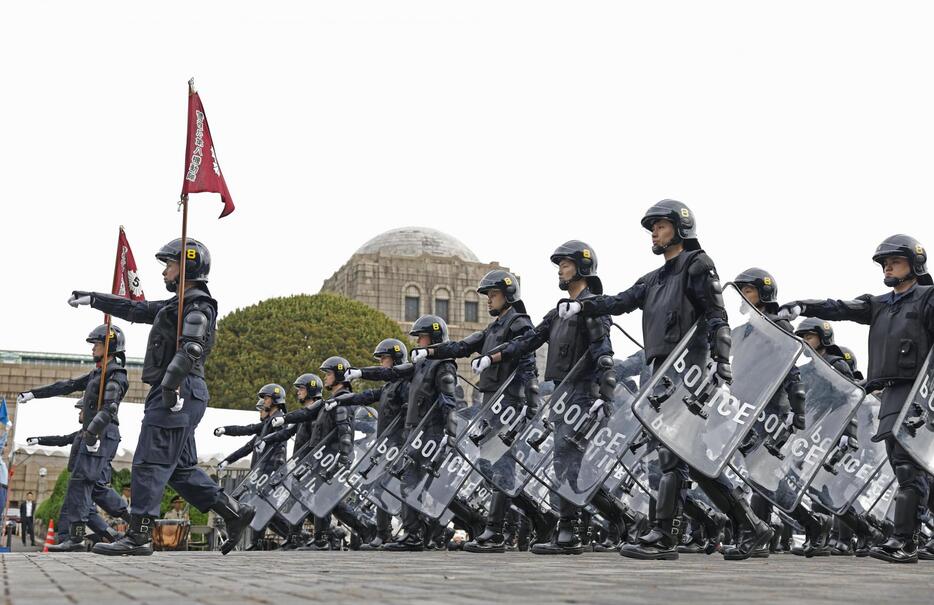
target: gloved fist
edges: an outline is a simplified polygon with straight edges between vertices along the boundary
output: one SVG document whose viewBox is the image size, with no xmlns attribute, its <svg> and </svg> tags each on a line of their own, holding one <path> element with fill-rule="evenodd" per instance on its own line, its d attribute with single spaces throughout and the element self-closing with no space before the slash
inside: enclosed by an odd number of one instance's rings
<svg viewBox="0 0 934 605">
<path fill-rule="evenodd" d="M 34 394 L 31 392 L 18 393 L 16 401 L 18 405 L 22 405 L 35 398 Z"/>
<path fill-rule="evenodd" d="M 340 454 L 337 459 L 337 463 L 339 467 L 348 468 L 351 463 L 350 457 L 345 454 Z"/>
<path fill-rule="evenodd" d="M 804 414 L 794 414 L 794 418 L 793 425 L 795 429 L 800 430 L 804 430 L 806 427 L 806 418 Z"/>
<path fill-rule="evenodd" d="M 589 414 L 593 416 L 599 420 L 600 419 L 609 416 L 610 411 L 607 402 L 602 399 L 598 398 L 594 402 L 589 410 Z"/>
<path fill-rule="evenodd" d="M 92 453 L 96 453 L 100 447 L 100 443 L 97 438 L 91 435 L 85 435 L 85 446 L 88 452 Z"/>
<path fill-rule="evenodd" d="M 285 421 L 284 416 L 278 416 L 271 418 L 270 423 L 273 428 L 278 428 L 284 425 Z"/>
<path fill-rule="evenodd" d="M 731 384 L 733 379 L 731 366 L 729 362 L 721 362 L 717 361 L 715 369 L 715 375 L 720 384 Z"/>
<path fill-rule="evenodd" d="M 229 463 L 225 460 L 225 461 L 220 462 L 217 467 L 218 471 L 222 471 L 228 467 Z"/>
<path fill-rule="evenodd" d="M 265 450 L 266 446 L 266 442 L 261 440 L 254 446 L 254 450 L 258 453 L 262 453 Z"/>
<path fill-rule="evenodd" d="M 358 379 L 362 377 L 362 371 L 356 368 L 350 368 L 345 371 L 344 375 L 347 382 L 352 381 Z"/>
<path fill-rule="evenodd" d="M 492 365 L 492 361 L 491 357 L 487 355 L 483 355 L 472 360 L 471 363 L 471 368 L 474 374 L 480 375 L 484 370 L 488 368 Z"/>
<path fill-rule="evenodd" d="M 324 406 L 324 410 L 326 411 L 330 411 L 337 407 L 338 403 L 336 399 L 332 398 L 325 401 Z"/>
<path fill-rule="evenodd" d="M 780 307 L 776 318 L 792 321 L 798 318 L 803 311 L 803 309 L 801 305 L 797 303 L 789 303 Z"/>
<path fill-rule="evenodd" d="M 76 308 L 81 305 L 91 305 L 91 293 L 83 291 L 73 291 L 71 297 L 67 300 L 68 304 L 74 308 Z"/>
<path fill-rule="evenodd" d="M 38 445 L 40 440 L 36 437 L 31 437 L 27 439 L 27 445 Z"/>
<path fill-rule="evenodd" d="M 214 436 L 219 437 L 225 434 L 225 432 L 226 432 L 224 427 L 219 427 L 214 430 Z"/>
<path fill-rule="evenodd" d="M 579 302 L 567 300 L 559 302 L 557 306 L 557 310 L 559 318 L 564 319 L 569 319 L 581 312 L 583 306 Z"/>
<path fill-rule="evenodd" d="M 838 447 L 842 450 L 847 451 L 855 451 L 859 449 L 859 444 L 856 438 L 853 438 L 846 435 L 842 435 L 838 443 Z"/>
<path fill-rule="evenodd" d="M 410 356 L 411 362 L 417 364 L 420 360 L 428 358 L 428 348 L 415 348 L 411 351 Z"/>
</svg>

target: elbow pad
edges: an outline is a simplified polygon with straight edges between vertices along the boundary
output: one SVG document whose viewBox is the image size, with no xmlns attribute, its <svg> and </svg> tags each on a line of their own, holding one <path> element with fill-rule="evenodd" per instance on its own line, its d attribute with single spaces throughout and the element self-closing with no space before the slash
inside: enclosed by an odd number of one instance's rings
<svg viewBox="0 0 934 605">
<path fill-rule="evenodd" d="M 177 351 L 167 368 L 161 384 L 162 388 L 167 388 L 173 390 L 177 390 L 180 386 L 182 382 L 191 370 L 194 364 L 193 360 L 183 351 Z"/>
<path fill-rule="evenodd" d="M 710 344 L 710 351 L 711 357 L 714 361 L 722 363 L 728 363 L 730 355 L 732 340 L 729 326 L 720 326 L 713 335 Z"/>
<path fill-rule="evenodd" d="M 349 456 L 353 450 L 353 430 L 350 421 L 350 417 L 351 411 L 346 407 L 339 407 L 335 409 L 335 418 L 338 434 L 338 450 L 341 455 Z"/>
<path fill-rule="evenodd" d="M 109 411 L 105 409 L 98 412 L 89 424 L 86 430 L 86 432 L 99 438 L 100 436 L 113 419 Z"/>
<path fill-rule="evenodd" d="M 794 380 L 790 380 L 786 386 L 786 392 L 788 396 L 791 411 L 797 415 L 805 415 L 805 410 L 806 390 L 799 378 Z"/>
<path fill-rule="evenodd" d="M 449 371 L 443 371 L 439 377 L 437 385 L 440 393 L 446 395 L 453 397 L 455 396 L 456 382 L 455 376 Z"/>
</svg>

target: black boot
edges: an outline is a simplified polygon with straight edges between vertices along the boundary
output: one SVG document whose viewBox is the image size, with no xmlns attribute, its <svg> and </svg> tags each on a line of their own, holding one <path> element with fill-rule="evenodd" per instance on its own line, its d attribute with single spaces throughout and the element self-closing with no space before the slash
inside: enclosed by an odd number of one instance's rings
<svg viewBox="0 0 934 605">
<path fill-rule="evenodd" d="M 703 527 L 703 538 L 695 541 L 700 548 L 695 551 L 710 555 L 721 550 L 724 530 L 729 519 L 723 514 L 693 497 L 689 496 L 685 501 L 685 512 L 693 519 Z M 679 546 L 679 552 L 683 552 Z"/>
<path fill-rule="evenodd" d="M 383 545 L 391 541 L 391 516 L 385 511 L 381 509 L 376 509 L 376 532 L 373 538 L 367 543 L 361 545 L 360 550 L 377 550 L 381 549 Z"/>
<path fill-rule="evenodd" d="M 681 533 L 681 518 L 673 519 L 657 519 L 656 526 L 647 534 L 638 538 L 637 544 L 624 544 L 620 550 L 620 555 L 629 558 L 644 560 L 676 560 L 680 557 L 677 549 Z"/>
<path fill-rule="evenodd" d="M 546 544 L 550 543 L 553 537 L 558 519 L 554 514 L 542 512 L 540 508 L 528 500 L 525 496 L 520 494 L 519 496 L 513 499 L 513 503 L 524 512 L 527 518 L 531 523 L 534 530 L 534 540 L 530 540 L 530 545 L 529 549 L 536 544 Z"/>
<path fill-rule="evenodd" d="M 332 538 L 329 526 L 328 528 L 319 529 L 317 527 L 315 530 L 313 539 L 306 545 L 298 548 L 295 550 L 306 551 L 327 551 L 332 550 Z"/>
<path fill-rule="evenodd" d="M 226 526 L 227 540 L 221 545 L 221 554 L 227 555 L 237 544 L 243 531 L 248 529 L 256 510 L 249 505 L 239 503 L 224 492 L 221 492 L 219 500 L 210 509 L 223 518 Z"/>
<path fill-rule="evenodd" d="M 577 514 L 572 515 L 568 514 L 568 516 L 559 520 L 558 524 L 558 528 L 552 541 L 547 543 L 538 543 L 532 546 L 531 550 L 534 554 L 549 555 L 563 554 L 566 555 L 577 555 L 583 553 L 583 545 L 580 538 L 580 529 L 579 518 Z"/>
<path fill-rule="evenodd" d="M 151 530 L 155 518 L 147 515 L 138 515 L 132 514 L 126 535 L 121 539 L 109 544 L 99 543 L 93 547 L 92 553 L 113 556 L 129 555 L 134 556 L 147 556 L 153 553 Z"/>
<path fill-rule="evenodd" d="M 464 545 L 463 550 L 472 553 L 504 553 L 506 548 L 503 528 L 506 511 L 510 501 L 504 492 L 496 491 L 492 497 L 489 515 L 485 530 L 479 535 Z"/>
<path fill-rule="evenodd" d="M 928 561 L 934 560 L 934 536 L 923 545 L 917 548 L 918 559 Z"/>
<path fill-rule="evenodd" d="M 58 544 L 48 546 L 48 551 L 56 553 L 61 552 L 86 552 L 87 548 L 84 542 L 85 528 L 84 523 L 78 522 L 70 524 L 68 538 Z"/>
<path fill-rule="evenodd" d="M 730 519 L 740 535 L 735 537 L 734 544 L 721 550 L 725 560 L 744 560 L 750 557 L 758 550 L 762 555 L 762 549 L 766 548 L 764 555 L 767 556 L 767 547 L 773 535 L 773 531 L 770 525 L 755 515 L 740 488 L 736 487 L 729 494 L 729 506 L 728 511 Z"/>
<path fill-rule="evenodd" d="M 808 544 L 804 547 L 804 556 L 808 558 L 830 556 L 832 548 L 829 541 L 832 529 L 833 518 L 829 515 L 817 513 L 813 513 L 816 523 L 814 530 L 813 536 Z"/>
<path fill-rule="evenodd" d="M 386 543 L 382 546 L 382 550 L 393 552 L 404 552 L 408 551 L 415 552 L 419 552 L 425 550 L 425 538 L 423 529 L 420 525 L 416 527 L 407 528 L 403 535 L 397 539 Z"/>
<path fill-rule="evenodd" d="M 870 549 L 869 557 L 893 563 L 917 563 L 919 559 L 917 545 L 917 535 L 918 509 L 920 501 L 920 495 L 916 489 L 899 487 L 896 497 L 895 507 L 894 532 L 893 536 L 884 543 Z M 895 468 L 897 475 L 899 469 Z"/>
<path fill-rule="evenodd" d="M 854 534 L 853 530 L 838 517 L 834 517 L 833 526 L 835 537 L 831 542 L 831 556 L 853 556 L 854 552 L 853 545 L 852 547 Z"/>
</svg>

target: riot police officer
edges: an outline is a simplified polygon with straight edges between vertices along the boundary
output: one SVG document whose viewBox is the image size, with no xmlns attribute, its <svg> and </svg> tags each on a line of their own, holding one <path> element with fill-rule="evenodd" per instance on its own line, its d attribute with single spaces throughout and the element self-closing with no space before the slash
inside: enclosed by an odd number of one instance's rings
<svg viewBox="0 0 934 605">
<path fill-rule="evenodd" d="M 683 203 L 673 200 L 662 200 L 648 209 L 640 223 L 651 233 L 653 254 L 664 256 L 665 265 L 639 279 L 632 287 L 614 296 L 600 296 L 581 301 L 562 301 L 559 305 L 560 316 L 572 317 L 578 313 L 588 316 L 617 315 L 642 309 L 646 360 L 657 370 L 696 321 L 702 318 L 708 341 L 710 357 L 715 365 L 714 381 L 723 384 L 733 381 L 730 361 L 731 337 L 719 279 L 715 265 L 699 244 L 693 212 Z M 685 489 L 689 475 L 703 490 L 717 507 L 730 517 L 739 534 L 734 547 L 723 550 L 724 558 L 744 559 L 771 539 L 772 529 L 752 512 L 739 486 L 734 486 L 724 475 L 714 480 L 694 471 L 661 443 L 658 450 L 662 474 L 657 497 L 655 525 L 650 533 L 641 537 L 637 545 L 625 545 L 620 551 L 623 556 L 640 559 L 678 559 L 677 546 L 681 539 Z"/>
<path fill-rule="evenodd" d="M 443 433 L 452 438 L 456 431 L 455 419 L 457 376 L 454 360 L 422 358 L 415 364 L 411 379 L 405 421 L 405 435 L 407 439 L 411 431 L 428 415 L 425 425 L 426 433 Z M 382 545 L 382 549 L 388 551 L 419 551 L 424 550 L 425 524 L 416 510 L 403 503 L 402 510 L 403 533 L 395 540 Z M 416 345 L 422 348 L 440 344 L 448 341 L 448 327 L 443 319 L 435 315 L 424 315 L 415 321 L 409 333 L 416 338 Z M 401 477 L 403 483 L 411 479 L 412 469 L 408 468 Z"/>
<path fill-rule="evenodd" d="M 409 380 L 411 376 L 408 360 L 408 349 L 402 341 L 395 338 L 386 338 L 379 342 L 373 352 L 373 358 L 380 363 L 380 367 L 360 368 L 352 368 L 346 374 L 349 379 L 383 380 L 387 383 L 378 388 L 370 389 L 337 398 L 342 405 L 367 406 L 378 402 L 377 431 L 377 439 L 382 438 L 390 425 L 405 411 L 409 396 Z M 376 507 L 376 532 L 372 540 L 362 545 L 360 550 L 377 550 L 391 540 L 391 515 L 383 509 Z M 394 368 L 409 368 L 401 375 L 387 371 Z M 389 446 L 401 446 L 401 443 L 393 443 Z"/>
<path fill-rule="evenodd" d="M 502 350 L 479 358 L 480 366 L 492 363 L 513 363 L 549 343 L 544 380 L 562 383 L 580 359 L 586 359 L 583 369 L 572 376 L 567 406 L 576 406 L 591 413 L 606 413 L 603 409 L 612 400 L 616 382 L 609 331 L 611 322 L 607 316 L 578 321 L 559 317 L 556 309 L 548 312 L 539 324 L 515 338 Z M 570 240 L 557 248 L 549 258 L 558 268 L 558 287 L 574 300 L 583 301 L 603 292 L 602 282 L 597 274 L 597 255 L 591 246 L 579 240 Z M 559 522 L 550 542 L 539 542 L 531 547 L 534 554 L 582 554 L 583 546 L 580 537 L 581 510 L 563 498 L 559 498 Z M 555 472 L 564 473 L 579 463 L 580 453 L 565 439 L 555 439 Z"/>
<path fill-rule="evenodd" d="M 525 406 L 527 418 L 531 419 L 537 414 L 540 398 L 534 354 L 530 352 L 509 363 L 489 364 L 489 355 L 533 328 L 521 297 L 520 285 L 516 276 L 502 269 L 494 269 L 482 277 L 476 291 L 487 298 L 488 312 L 494 319 L 485 329 L 474 333 L 460 341 L 451 341 L 432 347 L 413 350 L 412 359 L 418 360 L 425 356 L 432 358 L 461 358 L 479 354 L 471 366 L 480 376 L 477 386 L 482 395 L 482 405 L 486 405 L 515 370 L 515 379 L 506 387 L 501 403 L 503 408 L 512 407 L 517 412 Z M 493 494 L 486 526 L 483 532 L 464 545 L 465 552 L 486 553 L 501 553 L 506 551 L 504 524 L 511 500 L 491 483 Z M 535 505 L 520 496 L 514 502 L 534 521 L 538 521 L 539 533 L 548 533 L 542 526 L 545 520 Z M 515 476 L 515 462 L 505 456 L 491 469 L 494 474 Z"/>
<path fill-rule="evenodd" d="M 70 528 L 67 539 L 49 548 L 53 552 L 84 551 L 85 527 L 94 508 L 92 503 L 95 495 L 114 512 L 126 514 L 109 493 L 116 496 L 106 485 L 110 478 L 111 464 L 120 441 L 119 423 L 117 416 L 120 403 L 128 388 L 127 374 L 125 368 L 125 337 L 120 327 L 103 324 L 91 331 L 86 340 L 93 345 L 92 354 L 97 367 L 89 373 L 73 380 L 63 380 L 19 395 L 18 403 L 22 404 L 34 398 L 45 398 L 65 395 L 84 388 L 84 395 L 78 403 L 83 430 L 73 435 L 72 448 L 73 458 L 69 460 L 70 477 L 60 516 L 62 523 Z M 106 377 L 102 377 L 102 367 L 105 356 L 107 360 Z M 102 379 L 104 383 L 102 391 L 103 398 L 99 400 Z M 109 332 L 109 347 L 104 351 Z"/>
<path fill-rule="evenodd" d="M 261 415 L 261 422 L 247 425 L 232 425 L 219 427 L 214 430 L 214 436 L 253 436 L 250 440 L 223 460 L 218 467 L 221 470 L 252 452 L 251 469 L 259 469 L 261 474 L 270 474 L 284 464 L 286 459 L 286 440 L 267 440 L 275 431 L 274 418 L 284 417 L 287 411 L 286 392 L 280 384 L 270 383 L 262 387 L 257 394 L 258 400 L 256 406 Z"/>
<path fill-rule="evenodd" d="M 895 500 L 895 531 L 888 541 L 871 549 L 869 556 L 894 563 L 914 563 L 918 561 L 917 545 L 920 514 L 926 506 L 929 490 L 929 477 L 894 437 L 895 423 L 928 352 L 934 342 L 934 286 L 926 266 L 927 254 L 918 240 L 907 235 L 897 234 L 887 238 L 875 249 L 872 259 L 882 267 L 884 284 L 892 290 L 882 295 L 865 294 L 852 300 L 798 300 L 783 305 L 781 315 L 790 319 L 801 315 L 833 321 L 851 321 L 869 325 L 869 365 L 866 389 L 870 391 L 882 389 L 879 427 L 873 441 L 885 441 L 890 464 L 896 475 L 898 490 Z"/>
<path fill-rule="evenodd" d="M 131 520 L 125 537 L 112 544 L 97 544 L 94 553 L 110 555 L 148 555 L 152 554 L 151 529 L 154 519 L 159 515 L 162 496 L 166 484 L 171 485 L 180 495 L 203 512 L 212 510 L 225 520 L 229 539 L 220 548 L 224 555 L 234 548 L 242 530 L 248 526 L 255 512 L 251 507 L 241 507 L 220 488 L 197 464 L 194 432 L 208 404 L 209 394 L 204 378 L 204 369 L 215 340 L 217 304 L 206 287 L 211 263 L 210 253 L 202 243 L 190 238 L 182 250 L 182 239 L 175 239 L 161 248 L 154 256 L 165 265 L 163 276 L 166 289 L 176 295 L 165 301 L 134 301 L 109 294 L 74 290 L 69 303 L 74 307 L 86 305 L 131 322 L 152 324 L 141 379 L 151 387 L 146 400 L 141 431 L 133 462 Z M 185 263 L 184 307 L 179 309 L 178 293 L 181 262 Z M 179 318 L 182 328 L 178 337 Z"/>
</svg>

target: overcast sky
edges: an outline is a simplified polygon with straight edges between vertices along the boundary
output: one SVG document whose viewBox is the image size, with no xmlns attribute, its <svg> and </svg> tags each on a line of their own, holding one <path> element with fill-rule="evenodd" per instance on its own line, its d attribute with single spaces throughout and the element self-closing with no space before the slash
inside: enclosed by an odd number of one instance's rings
<svg viewBox="0 0 934 605">
<path fill-rule="evenodd" d="M 693 207 L 703 244 L 727 279 L 752 264 L 774 273 L 783 299 L 883 292 L 880 270 L 869 259 L 878 241 L 895 232 L 908 232 L 934 247 L 931 213 L 934 118 L 932 8 L 929 2 L 824 2 L 380 2 L 279 3 L 191 2 L 132 3 L 18 2 L 6 6 L 0 28 L 3 69 L 0 217 L 4 230 L 3 297 L 0 303 L 0 348 L 88 353 L 85 336 L 101 315 L 64 304 L 72 289 L 109 290 L 118 225 L 125 224 L 148 298 L 166 298 L 154 250 L 179 234 L 180 216 L 175 210 L 183 176 L 188 77 L 195 76 L 237 212 L 218 222 L 221 203 L 212 193 L 192 196 L 190 232 L 212 251 L 211 288 L 225 313 L 269 297 L 314 292 L 364 241 L 393 226 L 422 225 L 446 231 L 468 244 L 483 261 L 497 260 L 523 275 L 524 299 L 536 320 L 559 298 L 550 252 L 566 239 L 584 239 L 596 250 L 606 289 L 617 292 L 660 264 L 638 219 L 652 202 L 671 196 Z M 866 331 L 858 326 L 838 326 L 838 342 L 854 347 L 865 367 Z M 143 355 L 147 328 L 134 326 L 128 333 L 130 355 Z M 636 315 L 623 323 L 639 331 Z"/>
</svg>

